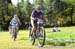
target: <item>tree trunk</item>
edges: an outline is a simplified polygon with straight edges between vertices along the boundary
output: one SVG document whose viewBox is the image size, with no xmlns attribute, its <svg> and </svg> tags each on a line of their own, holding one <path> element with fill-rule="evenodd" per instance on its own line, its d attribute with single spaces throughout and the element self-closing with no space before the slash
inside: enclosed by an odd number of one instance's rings
<svg viewBox="0 0 75 49">
<path fill-rule="evenodd" d="M 74 6 L 72 6 L 71 13 L 71 17 L 70 15 L 71 21 L 71 25 L 73 25 L 73 16 L 72 18 L 73 14 Z"/>
</svg>

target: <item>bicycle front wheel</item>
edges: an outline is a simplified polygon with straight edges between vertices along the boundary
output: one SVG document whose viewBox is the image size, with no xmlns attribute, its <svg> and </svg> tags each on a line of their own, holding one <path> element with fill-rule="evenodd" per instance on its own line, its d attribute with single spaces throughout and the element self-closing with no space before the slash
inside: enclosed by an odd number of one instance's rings
<svg viewBox="0 0 75 49">
<path fill-rule="evenodd" d="M 45 29 L 43 28 L 41 28 L 39 32 L 38 42 L 38 46 L 43 47 L 45 43 L 46 33 L 45 34 Z"/>
</svg>

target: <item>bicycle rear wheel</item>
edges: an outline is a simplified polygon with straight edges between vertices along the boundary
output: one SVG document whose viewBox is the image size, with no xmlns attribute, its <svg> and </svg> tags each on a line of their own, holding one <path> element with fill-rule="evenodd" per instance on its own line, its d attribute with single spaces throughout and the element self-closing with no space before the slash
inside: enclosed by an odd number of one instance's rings
<svg viewBox="0 0 75 49">
<path fill-rule="evenodd" d="M 40 35 L 38 38 L 38 46 L 43 47 L 45 43 L 46 33 L 45 34 L 45 29 L 43 28 L 39 31 Z"/>
</svg>

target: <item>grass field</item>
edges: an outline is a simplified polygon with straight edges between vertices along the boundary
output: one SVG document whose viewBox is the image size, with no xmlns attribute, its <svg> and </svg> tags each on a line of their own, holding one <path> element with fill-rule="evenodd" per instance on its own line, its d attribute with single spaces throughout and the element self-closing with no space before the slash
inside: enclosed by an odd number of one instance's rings
<svg viewBox="0 0 75 49">
<path fill-rule="evenodd" d="M 70 39 L 75 39 L 75 35 L 74 37 L 75 33 L 75 27 L 63 27 L 61 28 L 60 26 L 59 30 L 60 28 L 60 32 L 48 32 L 50 30 L 51 29 L 45 29 L 48 31 L 45 31 L 49 33 L 47 33 L 47 35 L 48 37 L 53 38 L 57 38 Z"/>
<path fill-rule="evenodd" d="M 19 33 L 17 40 L 14 42 L 11 37 L 8 31 L 0 32 L 0 49 L 75 49 L 74 45 L 75 47 L 75 44 L 73 43 L 71 43 L 65 46 L 55 46 L 51 45 L 51 42 L 50 44 L 51 41 L 47 41 L 46 39 L 46 45 L 42 48 L 37 47 L 37 44 L 36 44 L 33 46 L 31 45 L 28 37 L 29 31 L 27 30 L 20 30 Z M 74 41 L 75 37 L 75 27 L 61 27 L 59 29 L 62 31 L 58 32 L 51 32 L 52 28 L 47 28 L 45 29 L 46 31 L 47 38 L 61 38 L 66 40 L 66 39 L 70 40 L 73 39 Z M 58 42 L 57 41 L 57 43 L 58 43 Z"/>
</svg>

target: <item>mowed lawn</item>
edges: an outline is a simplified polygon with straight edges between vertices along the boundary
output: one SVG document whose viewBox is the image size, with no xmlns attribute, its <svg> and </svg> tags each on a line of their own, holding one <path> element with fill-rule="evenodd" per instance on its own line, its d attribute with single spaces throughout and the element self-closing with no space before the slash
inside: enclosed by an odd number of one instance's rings
<svg viewBox="0 0 75 49">
<path fill-rule="evenodd" d="M 75 49 L 75 45 L 74 44 L 70 44 L 66 46 L 62 47 L 64 46 L 54 46 L 49 44 L 46 44 L 43 48 L 39 48 L 36 43 L 34 46 L 31 45 L 29 39 L 28 34 L 29 36 L 29 31 L 27 30 L 20 30 L 18 34 L 18 37 L 16 41 L 14 42 L 11 37 L 10 33 L 8 31 L 0 32 L 0 49 Z M 47 38 L 61 38 L 66 40 L 66 39 L 70 40 L 71 39 L 75 39 L 75 27 L 74 26 L 72 27 L 62 27 L 58 28 L 62 31 L 58 32 L 54 32 L 50 31 L 53 29 L 51 28 L 46 28 L 45 31 L 46 29 L 46 34 Z M 46 42 L 47 43 L 47 39 Z"/>
<path fill-rule="evenodd" d="M 75 27 L 73 26 L 71 27 L 61 27 L 57 28 L 61 31 L 59 32 L 54 32 L 50 31 L 52 30 L 52 28 L 48 29 L 50 28 L 46 29 L 46 33 L 47 37 L 52 38 L 59 38 L 69 40 L 73 39 L 74 41 L 75 39 Z"/>
</svg>

